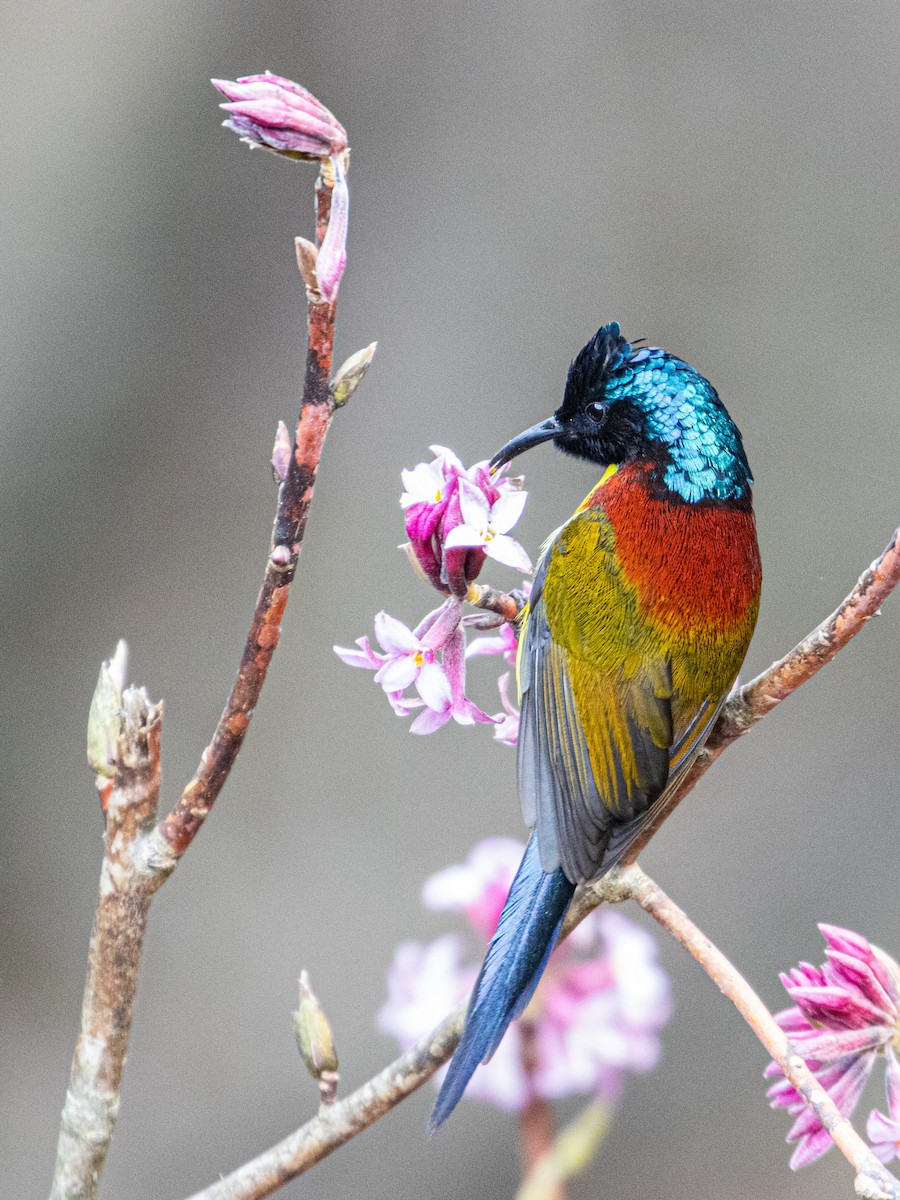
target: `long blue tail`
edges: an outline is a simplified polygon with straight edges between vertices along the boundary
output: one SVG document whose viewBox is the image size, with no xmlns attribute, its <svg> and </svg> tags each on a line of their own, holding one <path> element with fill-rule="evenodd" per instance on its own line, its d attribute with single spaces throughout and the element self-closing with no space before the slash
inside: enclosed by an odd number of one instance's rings
<svg viewBox="0 0 900 1200">
<path fill-rule="evenodd" d="M 494 1053 L 511 1021 L 522 1013 L 532 997 L 554 945 L 564 915 L 575 890 L 560 868 L 548 874 L 541 870 L 537 838 L 533 834 L 512 884 L 496 930 L 471 996 L 463 1035 L 453 1057 L 430 1118 L 429 1129 L 433 1133 L 453 1111 L 477 1066 Z"/>
</svg>

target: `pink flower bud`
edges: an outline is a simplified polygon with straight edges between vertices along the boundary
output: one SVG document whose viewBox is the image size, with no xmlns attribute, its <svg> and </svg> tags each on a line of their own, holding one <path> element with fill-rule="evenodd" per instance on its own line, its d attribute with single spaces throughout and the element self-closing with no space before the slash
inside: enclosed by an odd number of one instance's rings
<svg viewBox="0 0 900 1200">
<path fill-rule="evenodd" d="M 230 115 L 224 124 L 252 145 L 261 145 L 275 152 L 291 157 L 307 159 L 322 159 L 339 155 L 347 148 L 347 133 L 339 121 L 309 91 L 288 79 L 267 72 L 263 74 L 243 77 L 235 81 L 212 79 L 212 83 L 229 101 L 219 106 Z"/>
<path fill-rule="evenodd" d="M 332 190 L 331 207 L 328 226 L 318 254 L 316 269 L 320 290 L 324 300 L 330 303 L 336 299 L 338 288 L 346 263 L 346 246 L 349 211 L 349 192 L 346 176 L 340 156 L 332 156 L 331 161 L 335 176 L 335 182 Z"/>
</svg>

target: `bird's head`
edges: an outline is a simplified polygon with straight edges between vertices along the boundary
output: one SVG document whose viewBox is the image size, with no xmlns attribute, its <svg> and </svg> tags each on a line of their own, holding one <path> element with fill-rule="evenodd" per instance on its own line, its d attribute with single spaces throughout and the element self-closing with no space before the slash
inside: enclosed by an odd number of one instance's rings
<svg viewBox="0 0 900 1200">
<path fill-rule="evenodd" d="M 648 463 L 662 488 L 686 500 L 735 499 L 748 494 L 752 479 L 738 431 L 711 384 L 690 365 L 656 347 L 633 347 L 621 334 L 618 322 L 604 325 L 576 356 L 569 369 L 563 400 L 553 416 L 533 426 L 508 442 L 489 462 L 493 470 L 535 445 L 552 440 L 561 451 L 604 467 L 638 461 Z"/>
</svg>

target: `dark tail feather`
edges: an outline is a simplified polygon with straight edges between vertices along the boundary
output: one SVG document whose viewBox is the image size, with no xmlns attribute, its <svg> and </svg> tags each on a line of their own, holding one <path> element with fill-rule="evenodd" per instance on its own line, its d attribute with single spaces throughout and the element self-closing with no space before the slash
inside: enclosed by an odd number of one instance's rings
<svg viewBox="0 0 900 1200">
<path fill-rule="evenodd" d="M 471 996 L 463 1035 L 453 1057 L 430 1118 L 429 1129 L 433 1133 L 453 1111 L 477 1066 L 494 1053 L 511 1021 L 523 1012 L 533 994 L 554 945 L 564 915 L 575 890 L 560 868 L 548 874 L 541 870 L 536 833 L 530 841 L 512 884 L 497 927 Z"/>
</svg>

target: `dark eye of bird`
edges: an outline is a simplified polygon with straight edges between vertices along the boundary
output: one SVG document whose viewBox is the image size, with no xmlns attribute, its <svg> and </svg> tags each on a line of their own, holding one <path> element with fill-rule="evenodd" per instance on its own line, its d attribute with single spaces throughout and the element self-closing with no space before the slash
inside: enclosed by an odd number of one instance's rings
<svg viewBox="0 0 900 1200">
<path fill-rule="evenodd" d="M 596 401 L 589 404 L 587 410 L 590 416 L 594 418 L 598 422 L 604 420 L 606 413 L 606 405 L 600 401 Z"/>
</svg>

